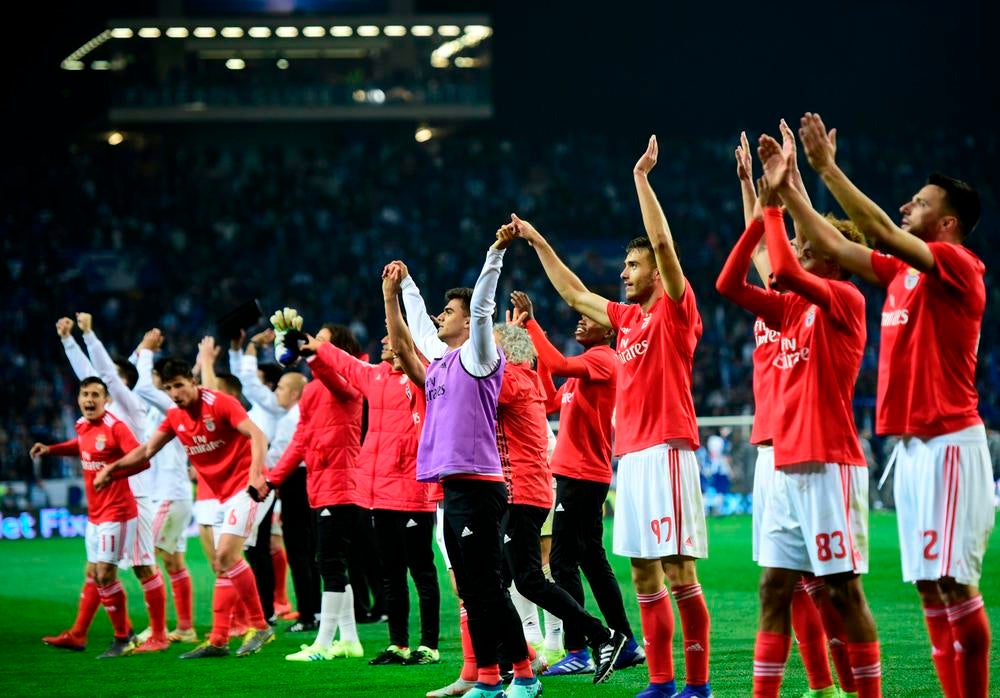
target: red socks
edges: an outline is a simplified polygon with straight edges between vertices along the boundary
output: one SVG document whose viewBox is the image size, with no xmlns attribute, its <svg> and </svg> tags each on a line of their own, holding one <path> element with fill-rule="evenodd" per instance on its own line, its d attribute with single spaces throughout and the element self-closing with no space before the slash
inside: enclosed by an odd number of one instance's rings
<svg viewBox="0 0 1000 698">
<path fill-rule="evenodd" d="M 241 559 L 222 574 L 232 582 L 233 588 L 247 610 L 247 623 L 254 629 L 263 630 L 269 627 L 264 616 L 254 577 L 251 568 L 245 560 Z"/>
<path fill-rule="evenodd" d="M 779 692 L 791 646 L 791 637 L 783 634 L 765 631 L 758 631 L 754 649 L 753 680 L 753 698 L 779 698 Z"/>
<path fill-rule="evenodd" d="M 463 664 L 460 676 L 464 681 L 476 681 L 478 676 L 478 671 L 475 656 L 468 625 L 467 613 L 463 605 L 460 605 L 460 620 L 461 642 L 463 657 Z"/>
<path fill-rule="evenodd" d="M 665 683 L 674 680 L 674 672 L 672 652 L 672 641 L 674 629 L 673 610 L 671 606 L 667 589 L 663 588 L 654 594 L 637 594 L 640 612 L 650 679 L 650 683 Z"/>
<path fill-rule="evenodd" d="M 931 656 L 945 698 L 961 698 L 955 676 L 955 660 L 952 633 L 948 619 L 947 608 L 943 605 L 930 606 L 926 604 L 923 609 L 926 624 L 931 644 Z"/>
<path fill-rule="evenodd" d="M 127 603 L 125 593 L 120 581 L 116 580 L 109 585 L 98 589 L 101 602 L 108 614 L 113 627 L 115 638 L 120 639 L 125 639 L 129 637 L 131 630 L 127 612 Z"/>
<path fill-rule="evenodd" d="M 954 641 L 954 665 L 962 698 L 986 698 L 989 682 L 989 653 L 991 641 L 991 633 L 988 619 L 981 596 L 977 596 L 947 608 L 947 615 Z"/>
<path fill-rule="evenodd" d="M 856 688 L 850 659 L 847 647 L 847 639 L 841 616 L 832 603 L 823 581 L 815 578 L 804 583 L 813 600 L 819 614 L 828 640 L 830 653 L 837 675 L 841 689 L 845 692 L 856 692 Z"/>
<path fill-rule="evenodd" d="M 524 659 L 513 663 L 514 678 L 522 678 L 529 679 L 535 677 L 531 667 L 531 659 L 526 658 Z"/>
<path fill-rule="evenodd" d="M 161 573 L 157 569 L 153 576 L 141 582 L 145 603 L 149 617 L 150 625 L 154 638 L 165 639 L 166 635 L 165 617 L 166 613 L 166 590 Z"/>
<path fill-rule="evenodd" d="M 229 641 L 230 618 L 234 606 L 238 601 L 237 595 L 230 579 L 223 577 L 217 577 L 215 584 L 212 602 L 213 606 L 213 624 L 209 640 L 214 645 L 221 647 L 227 646 Z"/>
<path fill-rule="evenodd" d="M 498 665 L 496 664 L 486 667 L 481 667 L 478 669 L 477 678 L 477 682 L 490 686 L 494 686 L 501 683 L 501 678 Z"/>
<path fill-rule="evenodd" d="M 177 619 L 177 629 L 186 630 L 192 628 L 192 587 L 190 575 L 186 568 L 171 574 L 170 578 Z"/>
<path fill-rule="evenodd" d="M 78 608 L 78 613 L 70 632 L 75 636 L 85 639 L 98 607 L 101 605 L 101 598 L 94 577 L 88 576 L 81 591 Z"/>
<path fill-rule="evenodd" d="M 700 584 L 674 586 L 672 590 L 678 609 L 682 625 L 686 674 L 686 685 L 701 686 L 709 682 L 710 618 Z"/>
<path fill-rule="evenodd" d="M 827 640 L 819 613 L 803 582 L 801 580 L 797 585 L 792 598 L 791 614 L 792 626 L 806 672 L 810 689 L 818 690 L 827 688 L 833 685 L 827 652 Z"/>
<path fill-rule="evenodd" d="M 272 551 L 271 556 L 274 573 L 275 582 L 274 595 L 274 604 L 277 606 L 289 606 L 289 602 L 287 596 L 287 575 L 288 565 L 286 551 L 282 546 L 276 550 Z"/>
<path fill-rule="evenodd" d="M 881 698 L 881 672 L 879 642 L 875 641 L 862 643 L 848 642 L 848 649 L 857 691 L 859 698 Z"/>
</svg>

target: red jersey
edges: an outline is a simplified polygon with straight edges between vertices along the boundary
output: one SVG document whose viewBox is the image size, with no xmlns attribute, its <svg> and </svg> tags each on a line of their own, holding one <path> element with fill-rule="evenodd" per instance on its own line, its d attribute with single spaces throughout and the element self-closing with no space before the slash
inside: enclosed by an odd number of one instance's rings
<svg viewBox="0 0 1000 698">
<path fill-rule="evenodd" d="M 776 468 L 810 461 L 865 466 L 866 462 L 860 444 L 853 415 L 852 400 L 866 340 L 865 301 L 860 291 L 851 282 L 821 279 L 830 289 L 830 308 L 827 312 L 796 293 L 779 294 L 782 312 L 780 346 L 772 364 L 775 374 L 773 428 Z"/>
<path fill-rule="evenodd" d="M 95 524 L 127 521 L 137 516 L 136 502 L 126 478 L 112 480 L 102 491 L 95 491 L 93 483 L 98 471 L 121 458 L 140 445 L 128 427 L 110 413 L 105 412 L 103 418 L 93 423 L 82 417 L 74 424 L 78 437 L 50 447 L 49 454 L 57 456 L 80 456 L 88 506 L 88 521 Z"/>
<path fill-rule="evenodd" d="M 619 366 L 616 400 L 615 454 L 620 456 L 678 439 L 686 440 L 694 451 L 700 445 L 691 388 L 694 350 L 702 333 L 702 323 L 692 288 L 685 278 L 684 296 L 677 303 L 665 295 L 655 302 L 646 314 L 638 304 L 608 302 L 607 313 L 613 327 L 618 332 L 617 355 Z"/>
<path fill-rule="evenodd" d="M 251 458 L 251 440 L 235 428 L 248 418 L 247 412 L 235 398 L 220 392 L 199 387 L 199 396 L 190 408 L 170 408 L 158 431 L 178 438 L 182 444 L 189 460 L 216 498 L 223 502 L 248 487 Z"/>
<path fill-rule="evenodd" d="M 548 432 L 544 396 L 537 374 L 525 364 L 515 364 L 507 363 L 504 369 L 497 411 L 497 444 L 501 463 L 508 490 L 508 499 L 511 503 L 550 508 L 553 502 L 552 481 L 547 459 Z"/>
<path fill-rule="evenodd" d="M 935 261 L 934 270 L 922 274 L 895 257 L 879 253 L 872 254 L 872 266 L 881 283 L 887 287 L 887 296 L 883 306 L 877 394 L 877 432 L 886 435 L 910 434 L 927 437 L 958 431 L 982 423 L 978 410 L 978 394 L 975 382 L 978 347 L 986 299 L 984 280 L 985 266 L 977 256 L 962 245 L 934 242 L 928 244 Z"/>
<path fill-rule="evenodd" d="M 560 411 L 560 425 L 555 448 L 550 459 L 552 474 L 608 484 L 612 478 L 611 458 L 612 454 L 612 416 L 614 411 L 617 380 L 617 361 L 614 350 L 608 345 L 598 345 L 589 348 L 579 356 L 566 358 L 553 347 L 536 321 L 527 321 L 526 327 L 538 352 L 538 373 L 546 395 L 546 412 Z M 557 392 L 551 378 L 551 373 L 562 376 L 570 376 Z"/>
<path fill-rule="evenodd" d="M 772 413 L 775 406 L 774 394 L 775 376 L 774 362 L 779 352 L 781 335 L 780 331 L 770 328 L 761 317 L 756 317 L 753 330 L 755 343 L 753 355 L 753 389 L 755 412 L 750 441 L 757 445 L 773 441 Z"/>
</svg>

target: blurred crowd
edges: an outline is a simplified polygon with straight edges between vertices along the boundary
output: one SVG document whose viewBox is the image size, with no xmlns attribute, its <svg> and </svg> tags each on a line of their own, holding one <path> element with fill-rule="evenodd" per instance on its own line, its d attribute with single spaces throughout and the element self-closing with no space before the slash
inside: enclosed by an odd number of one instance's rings
<svg viewBox="0 0 1000 698">
<path fill-rule="evenodd" d="M 630 171 L 649 137 L 583 133 L 545 138 L 469 131 L 419 144 L 409 131 L 352 132 L 340 127 L 314 145 L 201 144 L 175 139 L 129 140 L 115 148 L 99 142 L 40 155 L 26 170 L 4 169 L 0 233 L 6 270 L 0 306 L 2 361 L 0 368 L 0 480 L 27 480 L 63 476 L 68 465 L 47 465 L 51 472 L 39 472 L 26 455 L 31 442 L 66 439 L 76 418 L 75 383 L 53 326 L 59 317 L 83 310 L 93 313 L 96 332 L 113 353 L 127 356 L 148 328 L 160 327 L 167 339 L 166 350 L 193 359 L 198 338 L 217 332 L 216 321 L 246 300 L 258 299 L 266 315 L 285 304 L 300 309 L 309 330 L 328 320 L 349 325 L 372 356 L 385 328 L 379 276 L 386 261 L 404 259 L 432 308 L 448 287 L 473 284 L 495 229 L 514 212 L 535 224 L 594 291 L 620 299 L 619 275 L 625 242 L 643 232 Z M 703 318 L 705 332 L 696 354 L 693 387 L 698 415 L 750 415 L 753 410 L 751 387 L 752 317 L 718 297 L 713 284 L 731 245 L 744 228 L 733 154 L 738 132 L 713 139 L 682 139 L 659 133 L 661 157 L 651 179 L 670 223 Z M 862 189 L 891 214 L 919 188 L 930 171 L 940 171 L 965 179 L 980 189 L 984 219 L 967 244 L 986 261 L 988 299 L 979 356 L 980 409 L 989 427 L 1000 426 L 1000 289 L 995 282 L 1000 253 L 991 240 L 997 227 L 997 132 L 955 133 L 935 131 L 879 137 L 843 133 L 837 158 Z M 567 353 L 578 353 L 571 335 L 576 319 L 548 284 L 533 252 L 521 243 L 508 252 L 497 298 L 502 301 L 516 288 L 531 294 L 540 323 Z M 868 300 L 869 346 L 856 387 L 856 417 L 878 475 L 888 446 L 872 435 L 881 291 L 864 285 Z M 753 463 L 744 426 L 703 429 L 703 442 L 715 433 L 725 440 L 704 454 L 716 472 L 724 454 L 733 488 L 747 491 Z M 802 164 L 816 208 L 836 211 L 835 204 Z"/>
</svg>

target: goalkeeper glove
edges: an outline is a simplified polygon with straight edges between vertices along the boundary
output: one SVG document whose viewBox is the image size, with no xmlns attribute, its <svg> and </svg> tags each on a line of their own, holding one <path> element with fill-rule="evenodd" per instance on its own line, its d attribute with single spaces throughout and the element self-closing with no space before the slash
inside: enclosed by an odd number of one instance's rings
<svg viewBox="0 0 1000 698">
<path fill-rule="evenodd" d="M 305 338 L 301 331 L 303 319 L 294 308 L 287 307 L 277 311 L 269 318 L 275 331 L 275 338 L 274 343 L 276 360 L 283 366 L 292 365 L 299 357 L 299 340 Z M 290 339 L 289 333 L 294 333 Z"/>
</svg>

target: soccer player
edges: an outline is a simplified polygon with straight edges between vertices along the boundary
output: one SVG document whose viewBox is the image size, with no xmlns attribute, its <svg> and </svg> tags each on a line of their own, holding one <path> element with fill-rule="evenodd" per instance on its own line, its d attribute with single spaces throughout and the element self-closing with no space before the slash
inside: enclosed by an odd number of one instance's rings
<svg viewBox="0 0 1000 698">
<path fill-rule="evenodd" d="M 133 365 L 124 360 L 114 361 L 92 329 L 92 316 L 88 313 L 80 312 L 75 315 L 90 357 L 84 354 L 71 335 L 72 321 L 63 317 L 57 325 L 67 357 L 78 377 L 99 376 L 108 388 L 113 405 L 111 412 L 124 422 L 133 435 L 143 435 L 147 411 L 145 403 L 129 389 L 137 380 L 137 372 Z M 152 498 L 154 483 L 151 473 L 143 472 L 128 481 L 136 500 L 137 512 L 137 526 L 133 544 L 127 551 L 127 559 L 142 587 L 150 622 L 149 628 L 142 633 L 142 643 L 136 651 L 145 652 L 163 651 L 169 647 L 165 624 L 166 606 L 166 593 L 163 580 L 156 563 L 153 530 L 156 509 Z"/>
<path fill-rule="evenodd" d="M 356 486 L 356 461 L 361 448 L 362 395 L 340 376 L 319 372 L 305 387 L 299 404 L 300 414 L 293 438 L 275 466 L 268 472 L 268 481 L 278 488 L 306 462 L 308 502 L 316 514 L 317 526 L 316 550 L 323 587 L 318 628 L 313 617 L 301 618 L 289 630 L 299 632 L 317 629 L 316 640 L 310 645 L 302 645 L 301 651 L 285 656 L 289 661 L 320 661 L 338 658 L 360 658 L 365 654 L 357 632 L 352 585 L 348 583 L 347 556 L 352 534 L 360 519 L 359 496 Z M 354 355 L 360 353 L 360 348 L 349 329 L 341 325 L 324 325 L 315 336 L 320 343 L 331 342 Z M 333 642 L 339 627 L 340 638 Z"/>
<path fill-rule="evenodd" d="M 444 490 L 444 536 L 460 598 L 464 604 L 478 668 L 477 682 L 463 694 L 469 698 L 534 698 L 543 690 L 532 670 L 520 621 L 504 585 L 501 525 L 507 498 L 496 440 L 496 410 L 506 358 L 497 349 L 493 333 L 494 297 L 505 250 L 516 234 L 512 225 L 500 228 L 470 297 L 466 290 L 454 289 L 446 293 L 447 303 L 434 328 L 416 285 L 401 263 L 389 265 L 383 273 L 386 316 L 390 323 L 390 340 L 410 378 L 424 386 L 428 409 L 417 455 L 417 479 L 423 482 L 441 482 Z M 393 319 L 398 316 L 397 296 L 401 287 L 414 344 L 431 362 L 426 369 L 406 342 L 395 342 Z M 500 675 L 498 654 L 501 643 L 514 665 L 514 680 L 505 695 Z"/>
<path fill-rule="evenodd" d="M 621 592 L 604 550 L 603 533 L 603 508 L 612 478 L 612 424 L 617 378 L 617 359 L 609 344 L 615 333 L 582 314 L 573 335 L 584 349 L 583 355 L 567 358 L 554 347 L 534 317 L 532 303 L 527 294 L 516 290 L 510 298 L 517 312 L 526 316 L 525 326 L 538 354 L 538 372 L 545 394 L 547 412 L 560 412 L 560 427 L 550 464 L 556 483 L 556 490 L 550 563 L 555 582 L 582 605 L 584 598 L 579 572 L 585 575 L 607 624 L 629 638 L 616 663 L 616 669 L 643 663 L 646 655 L 636 642 L 624 608 Z M 546 676 L 588 672 L 593 663 L 581 627 L 566 619 L 564 629 L 568 655 L 550 668 Z M 566 377 L 566 382 L 556 391 L 552 376 Z"/>
<path fill-rule="evenodd" d="M 833 607 L 822 579 L 808 574 L 797 583 L 792 600 L 792 625 L 810 688 L 806 695 L 817 698 L 836 696 L 827 653 L 827 634 L 841 687 L 849 696 L 855 692 L 842 619 Z M 772 413 L 775 401 L 774 388 L 777 371 L 774 364 L 780 349 L 781 328 L 769 327 L 763 318 L 757 316 L 754 323 L 753 390 L 756 409 L 750 440 L 757 448 L 753 487 L 753 509 L 752 560 L 758 562 L 761 527 L 774 466 Z M 746 135 L 743 131 L 735 153 L 746 227 L 762 225 L 762 213 L 752 178 L 752 155 Z M 717 281 L 717 290 L 728 298 L 741 290 L 745 281 L 733 270 L 745 265 L 746 251 L 737 245 Z M 765 239 L 758 234 L 760 241 L 751 254 L 753 264 L 767 292 L 775 293 Z M 794 155 L 790 160 L 789 179 L 797 191 L 809 201 Z M 783 145 L 795 152 L 794 135 L 783 119 L 780 123 Z"/>
<path fill-rule="evenodd" d="M 95 479 L 98 473 L 138 445 L 137 440 L 125 424 L 106 410 L 110 398 L 107 385 L 99 378 L 91 376 L 82 379 L 78 395 L 78 404 L 83 416 L 74 424 L 78 436 L 67 441 L 49 446 L 39 443 L 33 445 L 30 452 L 32 458 L 44 456 L 77 456 L 81 459 L 88 506 L 88 520 L 86 534 L 87 561 L 84 586 L 80 598 L 77 617 L 72 628 L 56 636 L 43 638 L 45 644 L 78 651 L 85 650 L 87 634 L 99 604 L 106 608 L 114 630 L 114 639 L 109 647 L 99 658 L 114 658 L 132 653 L 139 644 L 129 622 L 125 592 L 117 577 L 117 565 L 128 558 L 127 552 L 133 545 L 137 524 L 137 509 L 134 497 L 126 481 L 120 480 L 101 492 L 95 489 Z"/>
<path fill-rule="evenodd" d="M 196 385 L 189 364 L 179 359 L 165 361 L 160 371 L 161 382 L 174 404 L 156 433 L 147 442 L 105 468 L 94 481 L 98 490 L 113 479 L 140 467 L 175 437 L 182 443 L 190 461 L 201 474 L 206 484 L 221 502 L 221 521 L 215 527 L 215 556 L 211 564 L 217 576 L 213 597 L 213 626 L 208 640 L 189 652 L 181 655 L 182 659 L 228 656 L 230 614 L 239 600 L 247 607 L 250 629 L 236 653 L 238 657 L 255 653 L 275 637 L 263 614 L 254 577 L 242 554 L 245 544 L 254 542 L 257 528 L 273 499 L 264 480 L 264 458 L 267 446 L 263 433 L 251 422 L 242 406 L 233 397 Z"/>
<path fill-rule="evenodd" d="M 665 216 L 647 179 L 659 155 L 654 135 L 632 172 L 648 237 L 638 237 L 629 243 L 622 273 L 627 303 L 614 303 L 588 290 L 531 224 L 512 216 L 521 236 L 533 246 L 552 285 L 572 308 L 603 326 L 618 331 L 615 452 L 619 455 L 616 514 L 614 524 L 614 553 L 630 557 L 633 585 L 638 596 L 651 684 L 638 695 L 642 698 L 671 697 L 676 691 L 672 657 L 673 613 L 663 577 L 668 579 L 681 616 L 685 648 L 686 682 L 682 697 L 709 697 L 709 615 L 696 573 L 696 559 L 707 557 L 707 538 L 697 459 L 698 434 L 691 390 L 693 353 L 703 328 L 693 292 L 683 273 Z"/>
<path fill-rule="evenodd" d="M 759 563 L 764 569 L 760 582 L 761 615 L 754 655 L 754 696 L 777 698 L 790 648 L 792 595 L 803 571 L 823 578 L 834 602 L 844 619 L 855 686 L 861 698 L 881 696 L 881 674 L 877 631 L 858 576 L 868 570 L 867 528 L 868 476 L 852 412 L 853 391 L 866 340 L 864 297 L 847 279 L 850 274 L 803 242 L 796 257 L 787 238 L 779 198 L 790 209 L 799 231 L 832 224 L 815 212 L 788 179 L 795 150 L 788 142 L 784 148 L 764 134 L 758 152 L 766 175 L 759 181 L 763 224 L 753 225 L 738 244 L 742 252 L 741 264 L 729 269 L 742 285 L 730 288 L 736 302 L 763 318 L 767 326 L 780 328 L 781 340 L 777 357 L 772 422 L 775 464 L 761 526 Z M 767 238 L 767 249 L 775 281 L 785 292 L 777 295 L 745 283 L 751 250 L 757 245 L 762 229 Z M 842 233 L 860 241 L 862 235 L 852 226 L 842 226 Z"/>
<path fill-rule="evenodd" d="M 343 378 L 364 396 L 368 404 L 368 429 L 356 465 L 357 490 L 372 518 L 386 601 L 389 636 L 389 645 L 370 661 L 370 665 L 413 664 L 434 664 L 440 661 L 438 646 L 440 631 L 440 594 L 433 550 L 435 502 L 430 500 L 430 485 L 416 481 L 416 455 L 425 409 L 423 390 L 404 373 L 386 336 L 382 339 L 381 363 L 374 365 L 353 356 L 331 344 L 312 340 L 302 348 L 316 352 L 308 361 L 313 373 L 327 381 Z M 410 651 L 408 628 L 410 597 L 406 579 L 407 571 L 412 576 L 419 600 L 421 629 L 419 646 Z"/>
<path fill-rule="evenodd" d="M 945 697 L 979 698 L 987 694 L 989 681 L 990 627 L 979 586 L 983 559 L 994 522 L 991 467 L 984 426 L 979 413 L 975 377 L 979 339 L 986 298 L 983 262 L 962 243 L 980 220 L 979 194 L 964 182 L 937 173 L 899 209 L 902 216 L 899 226 L 851 182 L 836 163 L 836 129 L 828 132 L 819 114 L 804 114 L 799 132 L 809 163 L 848 215 L 885 253 L 877 253 L 818 229 L 809 237 L 819 252 L 832 256 L 841 266 L 888 290 L 881 317 L 876 429 L 879 434 L 901 438 L 894 454 L 895 469 L 894 485 L 904 581 L 917 584 L 932 647 L 931 654 Z"/>
<path fill-rule="evenodd" d="M 153 499 L 157 512 L 153 522 L 153 534 L 154 544 L 169 576 L 177 619 L 177 627 L 167 634 L 171 642 L 198 642 L 192 619 L 192 583 L 185 559 L 187 543 L 186 529 L 192 518 L 192 486 L 188 472 L 187 457 L 180 442 L 172 441 L 152 459 L 151 471 L 154 477 Z M 154 363 L 154 353 L 162 348 L 163 336 L 159 329 L 153 328 L 145 334 L 134 355 L 138 378 L 133 392 L 146 402 L 147 410 L 144 434 L 145 438 L 151 437 L 174 405 L 160 386 L 158 364 Z"/>
</svg>

